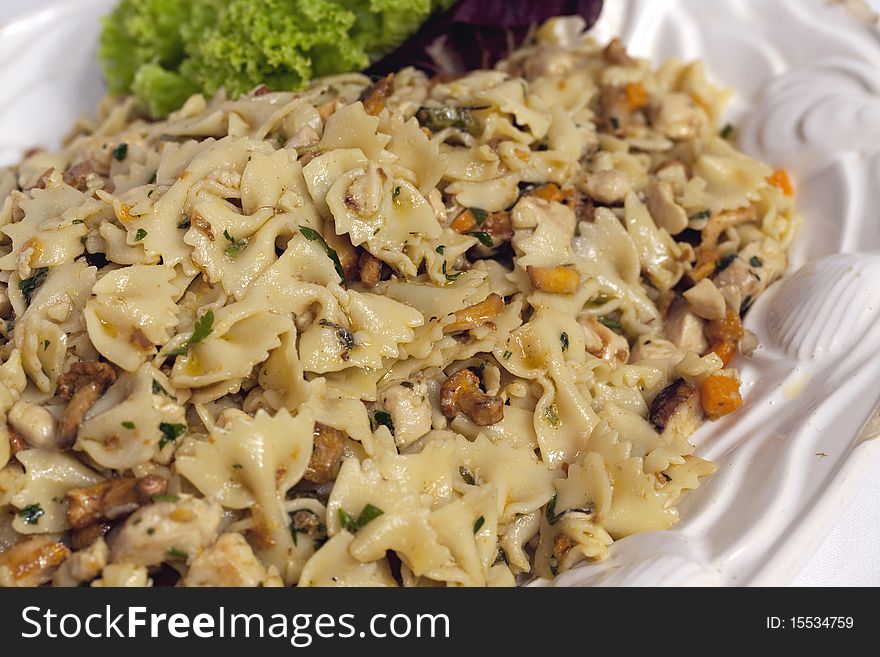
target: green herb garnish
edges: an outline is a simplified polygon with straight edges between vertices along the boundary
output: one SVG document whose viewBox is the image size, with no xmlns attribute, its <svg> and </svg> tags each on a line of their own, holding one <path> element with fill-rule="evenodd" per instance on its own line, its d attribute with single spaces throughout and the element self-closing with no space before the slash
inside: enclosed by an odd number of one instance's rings
<svg viewBox="0 0 880 657">
<path fill-rule="evenodd" d="M 488 106 L 457 107 L 451 106 L 443 107 L 422 107 L 416 113 L 416 117 L 420 124 L 435 132 L 447 128 L 455 128 L 475 135 L 481 126 L 472 112 L 488 108 Z"/>
<path fill-rule="evenodd" d="M 555 403 L 550 405 L 545 408 L 545 418 L 552 428 L 557 428 L 560 423 L 560 419 L 558 414 L 558 410 Z"/>
<path fill-rule="evenodd" d="M 394 433 L 394 425 L 390 413 L 383 410 L 378 410 L 374 412 L 374 420 L 376 428 L 380 426 L 386 426 L 393 435 Z"/>
<path fill-rule="evenodd" d="M 371 504 L 367 504 L 362 510 L 356 519 L 349 514 L 342 508 L 338 508 L 338 518 L 343 528 L 352 533 L 356 533 L 370 522 L 384 513 L 381 509 Z"/>
<path fill-rule="evenodd" d="M 128 151 L 128 147 L 127 143 L 121 143 L 112 150 L 112 156 L 118 161 L 122 161 L 127 157 Z"/>
<path fill-rule="evenodd" d="M 763 262 L 761 258 L 757 256 L 752 256 L 749 261 L 751 266 L 754 267 L 759 268 L 763 266 Z"/>
<path fill-rule="evenodd" d="M 346 280 L 344 271 L 337 253 L 334 249 L 329 246 L 321 234 L 309 227 L 300 226 L 300 232 L 308 241 L 316 241 L 320 243 L 324 249 L 328 257 L 333 261 L 336 272 L 339 275 L 341 284 L 345 284 Z"/>
<path fill-rule="evenodd" d="M 485 523 L 485 519 L 484 516 L 480 516 L 476 521 L 474 524 L 473 529 L 473 533 L 476 534 L 482 528 Z"/>
<path fill-rule="evenodd" d="M 462 478 L 466 484 L 475 485 L 475 479 L 472 473 L 468 469 L 463 466 L 459 466 L 459 473 Z"/>
<path fill-rule="evenodd" d="M 48 350 L 49 346 L 51 345 L 51 341 L 47 339 L 43 341 L 43 349 L 44 351 Z"/>
<path fill-rule="evenodd" d="M 445 260 L 442 266 L 442 271 L 447 281 L 454 281 L 458 279 L 464 272 L 459 272 L 452 274 L 447 273 L 447 263 Z"/>
<path fill-rule="evenodd" d="M 604 316 L 599 318 L 598 317 L 598 321 L 605 326 L 615 331 L 619 331 L 622 330 L 622 326 L 620 322 L 614 319 L 609 317 Z"/>
<path fill-rule="evenodd" d="M 153 379 L 152 384 L 152 394 L 157 395 L 162 394 L 170 398 L 174 398 L 157 380 Z"/>
<path fill-rule="evenodd" d="M 130 421 L 125 421 L 120 424 L 125 428 L 131 430 L 135 429 L 136 424 Z"/>
<path fill-rule="evenodd" d="M 435 249 L 436 253 L 443 255 L 445 251 L 445 245 L 440 245 Z"/>
<path fill-rule="evenodd" d="M 512 352 L 508 350 L 506 350 L 503 354 L 503 358 L 504 360 L 508 360 L 512 355 Z"/>
<path fill-rule="evenodd" d="M 730 138 L 733 134 L 734 130 L 734 126 L 728 122 L 722 129 L 719 134 L 721 138 L 726 140 Z"/>
<path fill-rule="evenodd" d="M 738 257 L 736 253 L 729 253 L 719 258 L 716 264 L 716 273 L 723 271 L 730 266 L 737 257 Z"/>
<path fill-rule="evenodd" d="M 303 534 L 309 536 L 326 534 L 326 529 L 319 516 L 315 512 L 308 509 L 302 509 L 288 513 L 291 520 L 290 529 L 292 539 L 295 546 L 298 544 L 298 534 Z"/>
<path fill-rule="evenodd" d="M 18 516 L 22 519 L 24 523 L 31 525 L 35 525 L 39 522 L 39 518 L 43 516 L 45 512 L 39 503 L 35 503 L 23 508 L 18 512 Z"/>
<path fill-rule="evenodd" d="M 47 267 L 35 269 L 31 276 L 19 282 L 19 288 L 23 296 L 25 303 L 29 305 L 33 296 L 36 291 L 45 281 L 49 271 Z"/>
<path fill-rule="evenodd" d="M 199 343 L 203 341 L 213 332 L 214 314 L 211 308 L 206 313 L 199 318 L 195 323 L 193 333 L 183 346 L 169 353 L 169 355 L 185 355 L 191 345 Z"/>
<path fill-rule="evenodd" d="M 712 211 L 708 209 L 701 211 L 689 216 L 687 221 L 696 221 L 704 219 L 708 219 L 712 215 Z"/>
<path fill-rule="evenodd" d="M 225 248 L 224 253 L 227 257 L 234 258 L 238 256 L 248 245 L 248 240 L 245 238 L 238 240 L 231 236 L 228 230 L 224 229 L 223 235 L 231 244 Z"/>
<path fill-rule="evenodd" d="M 170 503 L 175 503 L 179 501 L 179 496 L 171 494 L 163 494 L 159 495 L 153 495 L 151 500 L 155 503 L 167 502 Z"/>
<path fill-rule="evenodd" d="M 476 222 L 476 226 L 482 226 L 488 217 L 488 212 L 484 210 L 477 208 L 469 208 L 469 210 L 473 216 Z"/>
<path fill-rule="evenodd" d="M 185 424 L 175 424 L 163 422 L 159 424 L 159 429 L 162 435 L 158 445 L 160 450 L 164 448 L 167 444 L 175 442 L 186 430 L 187 428 Z"/>
<path fill-rule="evenodd" d="M 561 332 L 560 339 L 561 343 L 563 352 L 567 351 L 569 347 L 569 335 L 565 332 Z"/>
<path fill-rule="evenodd" d="M 476 238 L 485 246 L 489 248 L 493 248 L 494 244 L 492 237 L 488 233 L 481 231 L 475 231 L 467 234 Z"/>
<path fill-rule="evenodd" d="M 138 228 L 136 232 L 135 237 L 135 242 L 139 242 L 143 240 L 147 235 L 148 234 L 146 230 L 142 228 Z"/>
<path fill-rule="evenodd" d="M 167 555 L 174 559 L 178 559 L 184 561 L 188 560 L 188 553 L 184 551 L 177 548 L 172 548 L 167 551 Z"/>
<path fill-rule="evenodd" d="M 547 522 L 551 525 L 555 524 L 566 515 L 570 513 L 579 513 L 587 515 L 592 515 L 594 511 L 591 505 L 585 508 L 577 508 L 569 509 L 556 513 L 556 505 L 558 495 L 555 494 L 548 503 L 546 509 L 545 514 Z"/>
</svg>

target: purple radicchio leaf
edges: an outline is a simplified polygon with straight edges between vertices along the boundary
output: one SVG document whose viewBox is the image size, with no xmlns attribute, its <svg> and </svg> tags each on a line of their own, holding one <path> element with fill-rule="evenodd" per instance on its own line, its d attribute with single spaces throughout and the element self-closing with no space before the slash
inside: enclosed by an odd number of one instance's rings
<svg viewBox="0 0 880 657">
<path fill-rule="evenodd" d="M 406 66 L 414 66 L 432 74 L 456 75 L 472 69 L 490 68 L 524 42 L 533 27 L 552 17 L 581 15 L 589 27 L 595 23 L 602 9 L 602 0 L 460 0 L 448 12 L 436 14 L 425 23 L 417 33 L 392 52 L 369 67 L 366 72 L 373 75 L 385 75 Z"/>
</svg>

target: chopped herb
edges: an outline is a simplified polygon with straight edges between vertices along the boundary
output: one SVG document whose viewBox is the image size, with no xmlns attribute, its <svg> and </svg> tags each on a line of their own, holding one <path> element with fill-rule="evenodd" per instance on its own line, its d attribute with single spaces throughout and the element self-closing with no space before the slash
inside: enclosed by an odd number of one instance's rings
<svg viewBox="0 0 880 657">
<path fill-rule="evenodd" d="M 214 315 L 213 310 L 209 310 L 195 322 L 193 334 L 188 341 L 190 345 L 202 342 L 213 332 Z"/>
<path fill-rule="evenodd" d="M 135 238 L 135 242 L 139 242 L 143 240 L 147 235 L 148 234 L 146 230 L 142 228 L 140 228 L 136 231 Z"/>
<path fill-rule="evenodd" d="M 414 389 L 414 383 L 410 381 L 404 381 L 399 384 L 403 387 L 410 390 Z"/>
<path fill-rule="evenodd" d="M 462 478 L 466 484 L 475 485 L 475 479 L 472 473 L 468 469 L 463 466 L 459 466 L 459 473 Z"/>
<path fill-rule="evenodd" d="M 730 138 L 733 134 L 734 130 L 734 126 L 728 122 L 722 129 L 719 134 L 721 138 L 726 140 Z"/>
<path fill-rule="evenodd" d="M 159 450 L 163 449 L 167 444 L 175 442 L 177 438 L 185 432 L 187 428 L 185 424 L 175 424 L 163 422 L 159 424 L 159 429 L 163 435 L 159 442 Z"/>
<path fill-rule="evenodd" d="M 189 216 L 185 216 L 184 218 L 177 226 L 178 229 L 189 229 L 191 226 L 191 220 Z"/>
<path fill-rule="evenodd" d="M 556 511 L 557 495 L 554 495 L 548 503 L 546 509 L 545 513 L 548 524 L 552 525 L 555 524 L 566 515 L 570 513 L 579 513 L 587 515 L 591 515 L 595 512 L 592 506 L 588 506 L 584 508 L 574 508 L 565 510 L 558 513 Z"/>
<path fill-rule="evenodd" d="M 48 268 L 45 267 L 36 269 L 31 276 L 19 282 L 19 288 L 23 296 L 25 302 L 28 306 L 35 292 L 46 280 L 48 273 Z"/>
<path fill-rule="evenodd" d="M 442 271 L 447 281 L 454 281 L 458 279 L 464 272 L 459 272 L 452 274 L 447 273 L 447 263 L 445 260 L 442 266 Z"/>
<path fill-rule="evenodd" d="M 224 229 L 223 235 L 230 243 L 223 252 L 227 257 L 234 258 L 238 256 L 248 245 L 248 240 L 245 238 L 238 240 L 232 237 L 228 230 Z"/>
<path fill-rule="evenodd" d="M 506 350 L 503 354 L 503 358 L 504 360 L 508 360 L 512 355 L 512 352 L 508 350 Z"/>
<path fill-rule="evenodd" d="M 47 339 L 43 341 L 43 349 L 44 351 L 48 350 L 49 346 L 51 345 L 51 341 Z"/>
<path fill-rule="evenodd" d="M 488 233 L 479 231 L 467 233 L 471 236 L 476 238 L 485 246 L 489 248 L 493 248 L 494 244 L 492 237 Z"/>
<path fill-rule="evenodd" d="M 340 278 L 340 283 L 345 284 L 346 280 L 343 268 L 339 258 L 337 252 L 327 244 L 322 235 L 313 229 L 308 227 L 300 226 L 300 232 L 307 240 L 319 242 L 323 247 L 328 257 L 333 261 L 335 269 Z"/>
<path fill-rule="evenodd" d="M 127 157 L 128 151 L 128 147 L 127 143 L 121 143 L 112 150 L 112 154 L 114 158 L 118 161 L 122 161 Z"/>
<path fill-rule="evenodd" d="M 167 551 L 167 555 L 174 559 L 178 559 L 184 561 L 188 560 L 188 553 L 184 551 L 177 548 L 172 548 Z"/>
<path fill-rule="evenodd" d="M 72 221 L 72 225 L 83 224 L 84 224 L 84 220 L 80 219 L 76 219 Z"/>
<path fill-rule="evenodd" d="M 152 394 L 157 395 L 162 394 L 170 398 L 174 398 L 157 380 L 153 379 L 152 384 Z"/>
<path fill-rule="evenodd" d="M 474 534 L 478 533 L 485 523 L 485 519 L 484 516 L 480 516 L 476 521 L 474 524 L 473 531 Z"/>
<path fill-rule="evenodd" d="M 708 219 L 712 215 L 712 211 L 708 209 L 701 211 L 689 216 L 687 221 L 696 221 L 704 219 Z"/>
<path fill-rule="evenodd" d="M 622 326 L 620 322 L 612 318 L 603 316 L 598 319 L 599 322 L 605 326 L 615 331 L 622 330 Z"/>
<path fill-rule="evenodd" d="M 36 503 L 25 507 L 18 512 L 18 516 L 22 519 L 24 523 L 31 525 L 35 525 L 39 522 L 39 518 L 43 516 L 45 512 L 44 511 L 39 503 Z"/>
<path fill-rule="evenodd" d="M 663 483 L 667 483 L 673 479 L 669 476 L 669 475 L 664 472 L 659 472 L 661 473 L 658 473 L 660 477 L 662 477 L 664 481 Z"/>
<path fill-rule="evenodd" d="M 175 503 L 179 501 L 179 497 L 177 495 L 169 494 L 162 494 L 160 495 L 153 495 L 151 500 L 155 503 L 167 502 L 171 503 Z"/>
<path fill-rule="evenodd" d="M 443 255 L 445 251 L 445 247 L 444 245 L 440 245 L 434 250 L 439 254 Z"/>
<path fill-rule="evenodd" d="M 476 226 L 481 226 L 485 222 L 488 217 L 488 213 L 484 210 L 477 208 L 469 208 L 469 210 L 473 216 L 476 222 Z"/>
<path fill-rule="evenodd" d="M 754 299 L 751 295 L 747 295 L 743 300 L 741 304 L 740 311 L 740 315 L 741 317 L 745 315 L 753 303 Z"/>
<path fill-rule="evenodd" d="M 396 201 L 400 195 L 401 193 L 401 186 L 397 185 L 393 191 L 392 195 L 392 199 Z"/>
<path fill-rule="evenodd" d="M 599 307 L 608 303 L 612 299 L 604 294 L 599 294 L 592 298 L 587 302 L 589 306 L 594 307 Z"/>
<path fill-rule="evenodd" d="M 754 267 L 759 268 L 763 266 L 763 262 L 761 258 L 757 256 L 752 256 L 749 261 L 751 266 Z"/>
<path fill-rule="evenodd" d="M 560 423 L 560 419 L 558 414 L 558 410 L 555 403 L 546 407 L 545 412 L 545 418 L 552 428 L 557 428 Z"/>
<path fill-rule="evenodd" d="M 386 426 L 393 435 L 394 433 L 394 425 L 390 413 L 383 410 L 374 411 L 374 422 L 377 429 L 380 426 Z"/>
<path fill-rule="evenodd" d="M 716 264 L 716 273 L 723 271 L 730 266 L 737 257 L 738 257 L 736 253 L 728 253 L 719 259 Z"/>
<path fill-rule="evenodd" d="M 340 325 L 321 319 L 318 324 L 328 328 L 335 329 L 337 339 L 344 350 L 348 351 L 354 348 L 356 344 L 354 337 L 350 330 Z"/>
<path fill-rule="evenodd" d="M 235 463 L 232 467 L 239 470 L 243 469 L 244 466 L 243 465 L 239 463 Z"/>
<path fill-rule="evenodd" d="M 131 430 L 135 429 L 136 424 L 130 421 L 125 421 L 120 424 L 125 428 Z"/>
<path fill-rule="evenodd" d="M 479 130 L 481 126 L 472 112 L 488 108 L 488 106 L 456 107 L 452 105 L 442 107 L 422 107 L 416 112 L 416 117 L 420 124 L 435 132 L 452 127 L 475 135 Z"/>
<path fill-rule="evenodd" d="M 562 347 L 563 352 L 567 351 L 569 347 L 569 337 L 566 332 L 562 332 L 560 336 Z"/>
<path fill-rule="evenodd" d="M 342 508 L 338 508 L 338 516 L 341 526 L 350 532 L 355 533 L 365 526 L 370 522 L 384 513 L 381 509 L 371 504 L 367 504 L 362 510 L 356 519 L 351 516 Z"/>
</svg>

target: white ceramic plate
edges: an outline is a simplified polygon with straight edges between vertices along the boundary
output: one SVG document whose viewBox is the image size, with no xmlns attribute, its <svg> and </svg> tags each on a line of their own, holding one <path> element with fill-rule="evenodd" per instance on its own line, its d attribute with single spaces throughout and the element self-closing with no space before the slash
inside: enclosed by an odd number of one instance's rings
<svg viewBox="0 0 880 657">
<path fill-rule="evenodd" d="M 666 585 L 672 584 L 747 585 L 788 583 L 808 559 L 880 457 L 880 441 L 866 441 L 880 431 L 869 423 L 880 397 L 880 234 L 873 181 L 880 179 L 880 32 L 823 0 L 610 0 L 594 33 L 602 40 L 620 34 L 633 52 L 659 62 L 670 57 L 704 60 L 712 79 L 739 92 L 729 116 L 741 128 L 740 146 L 748 152 L 794 173 L 804 225 L 792 250 L 790 274 L 756 303 L 746 322 L 763 343 L 753 358 L 741 364 L 746 403 L 739 413 L 703 427 L 695 437 L 699 454 L 717 462 L 720 470 L 681 504 L 682 521 L 672 530 L 634 536 L 615 543 L 610 559 L 566 572 L 554 582 L 563 585 L 611 584 Z M 0 165 L 15 162 L 24 150 L 35 145 L 56 146 L 78 115 L 91 111 L 103 90 L 95 52 L 99 16 L 114 0 L 43 1 L 45 9 L 0 27 Z"/>
</svg>

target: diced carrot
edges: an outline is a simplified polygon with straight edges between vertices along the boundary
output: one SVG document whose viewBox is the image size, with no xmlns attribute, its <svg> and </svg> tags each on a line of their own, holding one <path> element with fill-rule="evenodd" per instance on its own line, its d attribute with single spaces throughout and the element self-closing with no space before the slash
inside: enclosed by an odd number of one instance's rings
<svg viewBox="0 0 880 657">
<path fill-rule="evenodd" d="M 554 183 L 546 183 L 532 190 L 529 195 L 551 202 L 561 202 L 566 198 L 559 186 Z"/>
<path fill-rule="evenodd" d="M 625 91 L 627 103 L 630 110 L 635 111 L 643 108 L 647 106 L 649 102 L 649 97 L 647 92 L 642 84 L 638 82 L 633 82 L 625 84 Z"/>
<path fill-rule="evenodd" d="M 772 175 L 768 178 L 768 182 L 773 186 L 777 187 L 783 192 L 786 197 L 794 197 L 794 189 L 787 170 L 781 168 L 775 170 Z"/>
<path fill-rule="evenodd" d="M 706 378 L 701 385 L 701 403 L 704 410 L 710 417 L 720 417 L 731 413 L 739 408 L 743 402 L 738 381 L 730 377 L 718 375 L 714 375 Z"/>
<path fill-rule="evenodd" d="M 739 341 L 745 334 L 740 317 L 735 311 L 730 310 L 722 319 L 710 321 L 706 326 L 705 334 L 710 344 L 709 352 L 715 352 L 727 366 L 737 353 Z"/>
<path fill-rule="evenodd" d="M 452 229 L 461 234 L 465 234 L 474 230 L 478 224 L 476 217 L 470 208 L 468 208 L 461 212 L 453 221 L 451 225 Z"/>
</svg>

